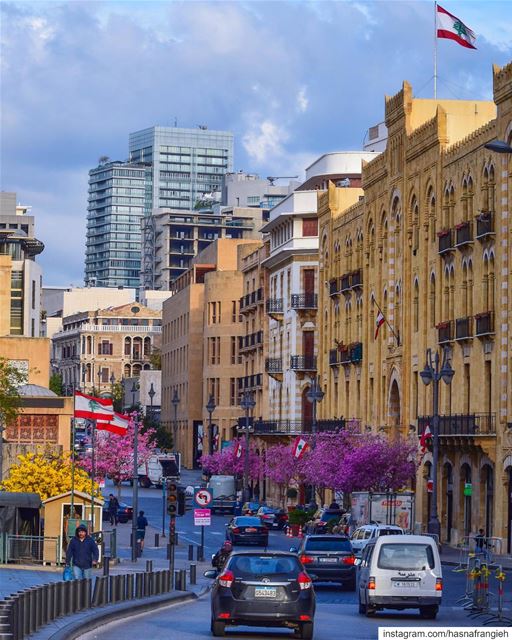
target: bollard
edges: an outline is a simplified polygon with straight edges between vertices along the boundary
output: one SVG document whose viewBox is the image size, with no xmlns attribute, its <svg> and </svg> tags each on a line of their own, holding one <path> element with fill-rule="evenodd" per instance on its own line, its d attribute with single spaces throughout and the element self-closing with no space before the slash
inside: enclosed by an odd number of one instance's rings
<svg viewBox="0 0 512 640">
<path fill-rule="evenodd" d="M 36 614 L 35 619 L 36 629 L 39 629 L 42 625 L 42 592 L 41 587 L 36 587 L 35 592 L 36 610 Z"/>
<path fill-rule="evenodd" d="M 50 622 L 55 619 L 55 583 L 49 583 L 47 586 L 47 621 Z M 21 598 L 22 605 L 23 607 L 24 598 Z"/>
<path fill-rule="evenodd" d="M 153 561 L 151 560 L 147 560 L 146 563 L 146 572 L 152 572 L 153 570 Z"/>
<path fill-rule="evenodd" d="M 72 583 L 74 587 L 73 590 L 73 613 L 81 610 L 82 596 L 82 580 L 80 579 L 78 580 L 74 580 Z"/>
<path fill-rule="evenodd" d="M 108 579 L 109 587 L 109 596 L 108 601 L 111 605 L 112 604 L 117 602 L 117 589 L 116 576 L 112 575 L 110 575 Z"/>
<path fill-rule="evenodd" d="M 159 546 L 159 534 L 157 533 L 155 533 L 155 540 L 154 544 L 155 548 L 158 548 Z"/>
<path fill-rule="evenodd" d="M 169 542 L 167 545 L 166 555 L 166 559 L 169 560 L 170 558 L 171 550 L 171 546 Z"/>
<path fill-rule="evenodd" d="M 106 555 L 103 559 L 103 574 L 104 576 L 108 576 L 109 575 L 110 563 L 110 556 Z"/>
<path fill-rule="evenodd" d="M 57 591 L 56 595 L 57 601 L 57 607 L 58 615 L 59 617 L 63 615 L 64 615 L 64 594 L 64 587 L 65 583 L 63 582 L 58 582 L 57 585 Z M 29 604 L 30 606 L 30 601 Z"/>
<path fill-rule="evenodd" d="M 187 586 L 186 585 L 186 578 L 187 574 L 186 573 L 186 569 L 182 569 L 181 571 L 182 577 L 182 590 L 185 591 L 186 591 Z"/>
<path fill-rule="evenodd" d="M 194 552 L 194 546 L 193 544 L 189 544 L 188 547 L 188 560 L 191 561 L 193 560 Z"/>
<path fill-rule="evenodd" d="M 180 575 L 179 570 L 175 570 L 174 573 L 174 587 L 176 590 L 180 590 Z"/>
<path fill-rule="evenodd" d="M 83 594 L 82 607 L 83 609 L 87 609 L 91 608 L 92 581 L 93 580 L 89 578 L 84 580 Z"/>
<path fill-rule="evenodd" d="M 100 606 L 101 599 L 100 597 L 100 593 L 102 581 L 102 577 L 97 577 L 95 581 L 93 590 L 92 595 L 92 602 L 91 606 L 94 607 Z"/>
<path fill-rule="evenodd" d="M 143 596 L 143 588 L 144 574 L 142 573 L 137 573 L 135 577 L 136 581 L 136 592 L 135 597 L 138 598 L 142 598 Z"/>
<path fill-rule="evenodd" d="M 48 623 L 48 585 L 44 584 L 41 588 L 41 625 L 43 626 Z"/>
<path fill-rule="evenodd" d="M 197 554 L 196 558 L 198 562 L 200 562 L 204 561 L 204 548 L 199 545 L 198 547 L 197 545 Z"/>
<path fill-rule="evenodd" d="M 22 591 L 18 591 L 18 600 L 17 623 L 17 627 L 18 631 L 17 636 L 20 639 L 25 636 L 24 628 L 24 624 L 26 610 L 25 605 L 25 593 Z M 50 620 L 53 620 L 53 617 L 50 617 Z"/>
<path fill-rule="evenodd" d="M 134 574 L 128 574 L 126 578 L 126 598 L 129 600 L 133 599 L 134 595 Z"/>
<path fill-rule="evenodd" d="M 162 572 L 158 571 L 154 573 L 154 595 L 160 595 L 161 591 L 161 573 Z"/>
<path fill-rule="evenodd" d="M 196 585 L 197 583 L 197 565 L 195 564 L 190 564 L 190 584 L 192 585 Z"/>
</svg>

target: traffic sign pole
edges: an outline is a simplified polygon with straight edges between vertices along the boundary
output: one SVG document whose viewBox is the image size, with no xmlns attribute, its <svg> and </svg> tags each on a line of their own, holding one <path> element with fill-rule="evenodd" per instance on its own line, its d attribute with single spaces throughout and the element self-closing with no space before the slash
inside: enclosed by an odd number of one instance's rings
<svg viewBox="0 0 512 640">
<path fill-rule="evenodd" d="M 204 561 L 204 529 L 205 529 L 204 525 L 201 525 L 201 537 L 200 556 L 200 560 L 203 561 Z"/>
</svg>

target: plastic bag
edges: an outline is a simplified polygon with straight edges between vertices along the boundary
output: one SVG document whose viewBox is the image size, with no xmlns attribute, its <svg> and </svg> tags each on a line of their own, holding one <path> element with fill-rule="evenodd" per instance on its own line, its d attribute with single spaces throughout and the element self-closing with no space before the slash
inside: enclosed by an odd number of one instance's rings
<svg viewBox="0 0 512 640">
<path fill-rule="evenodd" d="M 63 576 L 63 580 L 66 581 L 70 581 L 74 579 L 74 576 L 72 568 L 70 566 L 66 566 L 64 569 Z"/>
</svg>

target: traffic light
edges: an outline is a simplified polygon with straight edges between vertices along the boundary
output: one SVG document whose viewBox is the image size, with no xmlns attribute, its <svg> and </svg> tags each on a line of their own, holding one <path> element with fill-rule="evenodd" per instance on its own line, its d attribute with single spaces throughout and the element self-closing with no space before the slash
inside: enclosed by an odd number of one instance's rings
<svg viewBox="0 0 512 640">
<path fill-rule="evenodd" d="M 174 516 L 178 515 L 178 495 L 179 491 L 177 483 L 173 481 L 169 481 L 167 485 L 167 511 L 169 515 Z"/>
<path fill-rule="evenodd" d="M 186 501 L 185 490 L 183 487 L 179 487 L 178 490 L 178 505 L 177 516 L 181 516 L 185 515 L 186 511 Z"/>
</svg>

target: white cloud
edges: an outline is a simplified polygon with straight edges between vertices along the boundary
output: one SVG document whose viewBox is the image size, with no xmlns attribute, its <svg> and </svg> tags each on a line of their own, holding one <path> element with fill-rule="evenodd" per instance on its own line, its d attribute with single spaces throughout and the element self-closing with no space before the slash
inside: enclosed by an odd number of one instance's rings
<svg viewBox="0 0 512 640">
<path fill-rule="evenodd" d="M 309 100 L 306 94 L 307 89 L 304 85 L 299 91 L 297 95 L 297 109 L 301 114 L 307 111 L 309 104 Z"/>
<path fill-rule="evenodd" d="M 283 127 L 269 120 L 264 120 L 259 123 L 255 123 L 247 133 L 243 137 L 243 145 L 249 157 L 254 159 L 259 164 L 265 161 L 270 161 L 271 164 L 272 159 L 281 157 L 284 153 L 283 143 L 289 138 L 288 134 Z"/>
</svg>

